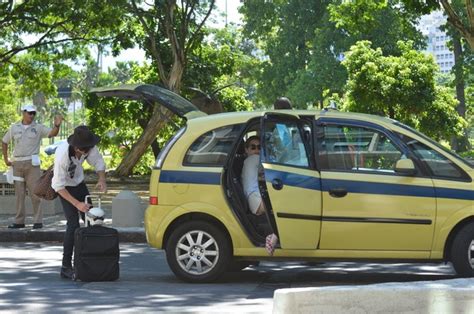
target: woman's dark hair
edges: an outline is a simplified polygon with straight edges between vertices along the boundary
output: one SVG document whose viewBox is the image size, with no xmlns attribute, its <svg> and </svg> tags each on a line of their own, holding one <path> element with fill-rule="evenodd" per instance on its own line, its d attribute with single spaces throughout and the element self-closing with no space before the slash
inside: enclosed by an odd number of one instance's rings
<svg viewBox="0 0 474 314">
<path fill-rule="evenodd" d="M 246 140 L 245 145 L 246 149 L 247 148 L 249 147 L 252 140 L 256 140 L 260 141 L 260 138 L 257 136 L 255 135 L 250 137 Z"/>
<path fill-rule="evenodd" d="M 278 97 L 274 104 L 274 109 L 292 109 L 292 104 L 290 100 L 286 97 Z"/>
</svg>

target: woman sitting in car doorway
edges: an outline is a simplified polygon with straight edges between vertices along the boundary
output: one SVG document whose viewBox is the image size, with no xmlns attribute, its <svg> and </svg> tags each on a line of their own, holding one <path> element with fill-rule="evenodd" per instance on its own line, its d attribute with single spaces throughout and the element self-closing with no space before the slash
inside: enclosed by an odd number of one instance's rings
<svg viewBox="0 0 474 314">
<path fill-rule="evenodd" d="M 249 205 L 250 211 L 257 216 L 265 213 L 266 209 L 263 203 L 258 184 L 258 173 L 260 146 L 260 139 L 256 136 L 250 136 L 245 143 L 245 150 L 247 157 L 244 162 L 242 173 L 242 181 L 244 193 Z M 266 242 L 265 247 L 269 255 L 273 255 L 278 239 L 278 237 L 273 233 L 266 237 Z"/>
</svg>

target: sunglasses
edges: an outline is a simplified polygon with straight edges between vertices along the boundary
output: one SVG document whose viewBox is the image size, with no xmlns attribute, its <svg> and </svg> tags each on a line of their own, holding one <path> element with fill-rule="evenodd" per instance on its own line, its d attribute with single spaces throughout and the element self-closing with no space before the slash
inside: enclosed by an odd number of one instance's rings
<svg viewBox="0 0 474 314">
<path fill-rule="evenodd" d="M 261 148 L 261 145 L 259 144 L 255 145 L 257 144 L 251 144 L 250 147 L 250 149 L 255 150 L 259 149 L 258 150 L 262 149 Z"/>
<path fill-rule="evenodd" d="M 29 112 L 25 111 L 27 114 L 35 116 L 33 115 L 36 115 L 36 111 L 33 111 Z"/>
</svg>

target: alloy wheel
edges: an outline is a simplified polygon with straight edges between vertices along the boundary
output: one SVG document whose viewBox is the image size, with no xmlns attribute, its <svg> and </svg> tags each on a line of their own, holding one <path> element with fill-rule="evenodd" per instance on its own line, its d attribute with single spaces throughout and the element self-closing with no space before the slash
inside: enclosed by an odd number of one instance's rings
<svg viewBox="0 0 474 314">
<path fill-rule="evenodd" d="M 216 266 L 219 259 L 219 248 L 216 240 L 207 232 L 200 230 L 193 230 L 184 234 L 178 241 L 175 251 L 178 264 L 184 271 L 190 274 L 197 275 L 205 274 L 212 270 Z"/>
</svg>

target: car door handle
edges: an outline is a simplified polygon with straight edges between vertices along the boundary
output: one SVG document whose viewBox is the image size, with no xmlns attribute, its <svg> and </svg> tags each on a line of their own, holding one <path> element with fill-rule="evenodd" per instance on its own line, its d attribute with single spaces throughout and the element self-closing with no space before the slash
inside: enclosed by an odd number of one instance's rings
<svg viewBox="0 0 474 314">
<path fill-rule="evenodd" d="M 272 185 L 275 190 L 281 190 L 283 187 L 283 183 L 281 179 L 273 179 L 272 181 Z"/>
<path fill-rule="evenodd" d="M 329 189 L 329 194 L 334 197 L 336 198 L 340 198 L 346 196 L 348 192 L 347 191 L 345 188 L 332 188 L 334 189 Z"/>
</svg>

